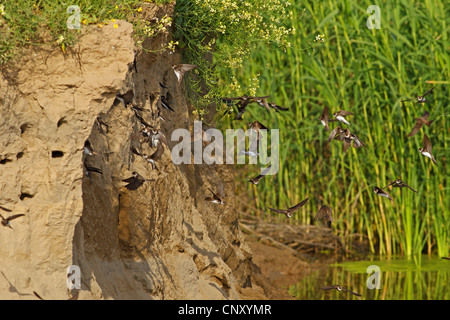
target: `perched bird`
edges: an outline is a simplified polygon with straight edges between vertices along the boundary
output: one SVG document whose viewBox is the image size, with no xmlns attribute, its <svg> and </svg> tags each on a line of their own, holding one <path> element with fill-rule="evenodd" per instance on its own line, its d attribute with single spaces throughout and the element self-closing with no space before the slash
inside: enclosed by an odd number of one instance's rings
<svg viewBox="0 0 450 320">
<path fill-rule="evenodd" d="M 152 148 L 158 148 L 160 144 L 164 144 L 168 147 L 168 143 L 166 138 L 164 134 L 159 130 L 153 130 L 153 129 L 149 132 L 149 136 L 150 140 L 149 143 Z"/>
<path fill-rule="evenodd" d="M 432 154 L 432 146 L 431 142 L 429 138 L 426 134 L 424 134 L 423 141 L 423 147 L 421 148 L 419 148 L 419 150 L 422 154 L 423 155 L 429 158 L 433 161 L 433 163 L 437 164 L 437 163 L 433 155 Z"/>
<path fill-rule="evenodd" d="M 294 212 L 301 208 L 307 202 L 309 198 L 306 198 L 306 199 L 295 205 L 287 209 L 281 209 L 267 208 L 275 212 L 286 215 L 287 219 L 288 218 L 292 217 L 293 212 Z"/>
<path fill-rule="evenodd" d="M 400 102 L 405 102 L 415 100 L 417 100 L 416 103 L 424 103 L 428 102 L 425 98 L 428 94 L 432 93 L 435 88 L 437 85 L 434 86 L 434 87 L 421 96 L 416 97 L 414 98 L 403 100 Z"/>
<path fill-rule="evenodd" d="M 89 176 L 89 178 L 92 183 L 92 177 L 91 173 L 95 172 L 101 174 L 103 173 L 101 169 L 97 168 L 92 166 L 87 163 L 86 159 L 86 157 L 84 162 L 83 160 L 83 162 L 85 169 L 85 173 L 88 178 Z"/>
<path fill-rule="evenodd" d="M 408 137 L 414 136 L 414 135 L 418 133 L 424 124 L 425 124 L 428 126 L 430 126 L 433 121 L 428 121 L 429 115 L 430 115 L 429 112 L 425 111 L 425 113 L 420 117 L 415 119 L 416 121 L 416 123 L 412 130 L 407 136 Z"/>
<path fill-rule="evenodd" d="M 155 163 L 161 159 L 164 152 L 164 148 L 163 144 L 159 143 L 156 151 L 152 154 L 151 155 L 143 154 L 142 155 L 144 158 L 146 160 L 151 163 L 152 163 L 152 168 L 154 169 L 156 165 Z"/>
<path fill-rule="evenodd" d="M 316 214 L 314 218 L 315 221 L 320 220 L 321 220 L 326 223 L 328 227 L 331 227 L 331 225 L 333 221 L 332 213 L 332 209 L 330 207 L 323 205 L 322 205 Z"/>
<path fill-rule="evenodd" d="M 212 203 L 224 205 L 225 203 L 223 200 L 224 196 L 225 197 L 223 184 L 220 181 L 217 186 L 217 194 L 212 191 L 212 190 L 208 188 L 208 190 L 212 193 L 212 197 L 207 197 L 206 196 L 205 201 L 212 202 Z"/>
<path fill-rule="evenodd" d="M 94 151 L 92 146 L 90 142 L 88 141 L 90 140 L 86 140 L 84 144 L 84 154 L 87 155 L 92 156 L 96 154 Z"/>
<path fill-rule="evenodd" d="M 375 187 L 374 189 L 374 193 L 375 193 L 380 196 L 388 198 L 392 203 L 393 201 L 393 199 L 390 194 L 386 191 L 385 191 L 378 187 Z"/>
<path fill-rule="evenodd" d="M 115 106 L 118 102 L 119 101 L 123 103 L 125 107 L 126 108 L 128 104 L 132 103 L 134 95 L 132 88 L 125 93 L 123 94 L 117 93 L 116 96 L 114 103 Z"/>
<path fill-rule="evenodd" d="M 355 115 L 352 113 L 347 111 L 341 110 L 336 112 L 333 115 L 334 119 L 335 117 L 339 122 L 344 123 L 347 125 L 350 125 L 350 123 L 344 118 L 349 115 Z"/>
<path fill-rule="evenodd" d="M 321 287 L 322 290 L 329 290 L 334 289 L 340 292 L 341 291 L 343 290 L 348 292 L 356 296 L 361 297 L 361 295 L 359 293 L 353 292 L 342 286 L 338 285 L 333 285 L 331 286 Z"/>
<path fill-rule="evenodd" d="M 319 119 L 325 128 L 326 131 L 329 131 L 329 127 L 328 124 L 329 122 L 338 121 L 337 119 L 329 119 L 329 111 L 327 106 L 325 106 L 323 111 Z"/>
<path fill-rule="evenodd" d="M 142 176 L 138 173 L 137 172 L 133 172 L 131 177 L 126 179 L 124 179 L 121 181 L 129 183 L 128 184 L 124 186 L 129 190 L 135 190 L 142 186 L 144 182 L 149 181 L 151 180 L 149 179 L 147 179 Z"/>
<path fill-rule="evenodd" d="M 261 174 L 260 174 L 254 178 L 249 178 L 248 180 L 255 185 L 257 185 L 262 178 L 270 171 L 271 167 L 271 165 L 270 165 L 261 172 Z"/>
<path fill-rule="evenodd" d="M 99 131 L 99 132 L 104 134 L 105 132 L 108 133 L 109 125 L 105 122 L 104 122 L 102 117 L 100 116 L 99 115 L 96 119 L 97 128 Z M 102 125 L 106 127 L 106 131 L 103 130 Z"/>
<path fill-rule="evenodd" d="M 10 221 L 22 216 L 26 215 L 24 214 L 18 214 L 10 216 L 6 218 L 5 218 L 0 214 L 1 221 L 1 225 L 5 227 L 9 227 L 9 228 L 13 229 L 10 224 Z M 11 212 L 11 210 L 3 208 L 2 209 L 8 212 Z"/>
<path fill-rule="evenodd" d="M 185 74 L 185 73 L 198 67 L 197 65 L 189 64 L 180 64 L 176 65 L 172 65 L 172 69 L 174 70 L 175 75 L 176 75 L 178 80 L 178 84 L 180 84 Z"/>
<path fill-rule="evenodd" d="M 417 191 L 412 188 L 400 179 L 398 179 L 393 182 L 389 184 L 383 188 L 381 189 L 384 189 L 390 186 L 395 187 L 402 188 L 406 187 L 413 191 L 417 193 Z"/>
</svg>

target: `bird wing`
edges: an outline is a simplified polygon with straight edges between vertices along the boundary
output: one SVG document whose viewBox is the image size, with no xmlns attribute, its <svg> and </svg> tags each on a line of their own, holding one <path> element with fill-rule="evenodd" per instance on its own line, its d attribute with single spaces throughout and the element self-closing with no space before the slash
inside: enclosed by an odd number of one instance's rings
<svg viewBox="0 0 450 320">
<path fill-rule="evenodd" d="M 125 179 L 124 179 L 121 181 L 129 183 L 136 179 L 133 175 L 132 177 Z"/>
<path fill-rule="evenodd" d="M 421 117 L 422 119 L 427 120 L 428 120 L 428 119 L 430 115 L 431 114 L 427 111 L 425 111 L 423 115 Z"/>
<path fill-rule="evenodd" d="M 419 132 L 423 125 L 423 123 L 422 123 L 418 121 L 417 121 L 411 132 L 406 136 L 409 137 L 413 136 Z"/>
<path fill-rule="evenodd" d="M 348 111 L 342 110 L 340 110 L 339 113 L 339 115 L 344 116 L 344 117 L 348 115 L 354 115 L 353 113 Z"/>
<path fill-rule="evenodd" d="M 336 289 L 336 285 L 332 285 L 334 286 L 329 286 L 321 287 L 322 290 L 327 290 Z"/>
<path fill-rule="evenodd" d="M 417 191 L 413 189 L 413 188 L 408 185 L 404 183 L 404 186 L 417 193 Z"/>
<path fill-rule="evenodd" d="M 341 129 L 338 125 L 337 127 L 332 130 L 328 138 L 328 143 L 330 143 L 331 139 L 332 141 Z"/>
<path fill-rule="evenodd" d="M 424 94 L 423 95 L 422 97 L 424 97 L 433 91 L 437 85 L 436 85 Z"/>
<path fill-rule="evenodd" d="M 145 182 L 136 178 L 135 177 L 132 181 L 125 186 L 128 190 L 135 190 L 141 186 L 141 185 Z"/>
<path fill-rule="evenodd" d="M 425 134 L 424 133 L 423 142 L 423 147 L 425 150 L 425 151 L 430 153 L 431 155 L 432 150 L 432 146 L 431 141 L 427 135 Z"/>
<path fill-rule="evenodd" d="M 22 216 L 26 215 L 24 214 L 17 214 L 15 215 L 9 216 L 6 220 L 10 221 Z"/>
<path fill-rule="evenodd" d="M 0 209 L 1 209 L 7 212 L 11 212 L 12 210 L 5 208 L 1 206 L 0 205 Z"/>
<path fill-rule="evenodd" d="M 268 209 L 269 209 L 275 212 L 283 214 L 286 214 L 287 211 L 282 209 L 276 209 L 268 207 Z"/>
<path fill-rule="evenodd" d="M 159 144 L 157 149 L 150 157 L 150 159 L 154 160 L 158 160 L 161 159 L 162 153 L 163 155 L 164 149 L 163 144 Z"/>
<path fill-rule="evenodd" d="M 309 198 L 306 198 L 306 199 L 302 201 L 294 206 L 290 207 L 288 210 L 291 212 L 295 211 L 302 207 L 307 202 Z"/>
<path fill-rule="evenodd" d="M 381 188 L 381 190 L 385 189 L 390 186 L 391 186 L 397 182 L 395 181 L 389 184 L 383 188 Z"/>
<path fill-rule="evenodd" d="M 350 293 L 351 293 L 356 296 L 362 296 L 360 294 L 352 291 L 344 287 L 342 287 L 342 289 Z"/>
<path fill-rule="evenodd" d="M 177 67 L 179 67 L 178 69 L 184 73 L 191 70 L 196 68 L 198 67 L 197 65 L 189 64 L 182 64 Z"/>
</svg>

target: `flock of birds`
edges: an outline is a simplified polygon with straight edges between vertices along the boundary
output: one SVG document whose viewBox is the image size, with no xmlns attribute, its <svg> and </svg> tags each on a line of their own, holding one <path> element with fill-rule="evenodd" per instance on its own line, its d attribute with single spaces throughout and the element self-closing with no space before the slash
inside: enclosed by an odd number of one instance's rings
<svg viewBox="0 0 450 320">
<path fill-rule="evenodd" d="M 132 103 L 134 94 L 131 90 L 124 94 L 117 94 L 114 104 L 122 102 L 126 109 L 129 105 L 140 123 L 141 129 L 131 136 L 131 144 L 130 149 L 132 153 L 141 157 L 151 164 L 154 169 L 157 161 L 161 159 L 167 140 L 162 132 L 155 126 L 150 125 L 143 117 L 143 111 L 150 111 Z M 333 140 L 342 142 L 345 153 L 351 145 L 355 148 L 366 148 L 366 144 L 355 134 L 349 131 L 350 122 L 345 117 L 355 115 L 348 111 L 340 110 L 333 113 L 333 120 L 329 116 L 329 109 L 325 107 L 319 119 L 327 131 L 329 131 L 329 123 L 337 121 L 341 123 L 332 130 L 328 138 L 328 144 Z M 289 110 L 267 100 L 270 96 L 252 97 L 244 95 L 240 97 L 225 98 L 221 99 L 228 107 L 226 113 L 237 107 L 237 112 L 234 120 L 241 120 L 248 105 L 252 103 L 256 103 L 270 112 L 273 108 L 276 112 Z M 97 154 L 90 142 L 86 139 L 83 151 L 83 162 L 86 176 L 92 181 L 92 173 L 104 174 L 102 170 L 92 165 L 89 160 Z M 146 182 L 151 181 L 133 170 L 132 176 L 122 180 L 128 190 L 136 190 Z M 333 221 L 333 209 L 322 204 L 314 218 L 316 220 L 321 220 L 330 228 Z M 377 195 L 393 200 L 390 194 L 384 190 L 390 186 L 401 188 L 405 187 L 415 192 L 415 190 L 400 179 L 397 179 L 383 188 L 376 187 L 374 191 Z M 225 205 L 223 184 L 219 183 L 216 192 L 208 188 L 212 196 L 205 197 L 205 201 L 221 205 Z M 187 64 L 181 64 L 171 66 L 180 84 L 186 72 L 195 69 L 197 65 Z M 286 209 L 267 208 L 272 211 L 284 215 L 288 218 L 307 203 L 308 197 L 298 204 Z M 416 119 L 416 124 L 407 137 L 410 137 L 418 133 L 424 124 L 428 126 L 434 121 L 428 121 L 429 113 L 425 112 L 423 116 Z M 432 153 L 432 147 L 430 139 L 424 133 L 423 142 L 423 147 L 419 149 L 422 154 L 437 163 Z M 99 115 L 96 120 L 97 129 L 104 134 L 108 132 L 109 125 Z M 0 216 L 2 226 L 12 228 L 10 221 L 25 215 L 23 214 L 16 214 L 6 217 Z M 256 131 L 258 141 L 262 130 L 269 129 L 258 121 L 249 123 L 250 128 Z M 263 177 L 267 175 L 272 167 L 268 166 L 258 176 L 248 179 L 250 183 L 257 185 Z M 424 103 L 428 101 L 424 97 L 433 92 L 435 86 L 423 95 L 411 99 L 403 100 L 402 102 L 416 100 L 416 103 Z M 160 105 L 173 113 L 174 109 L 170 106 L 167 95 L 160 95 Z M 324 290 L 335 289 L 339 291 L 347 291 L 357 296 L 362 296 L 339 285 L 335 285 L 320 288 Z M 151 154 L 143 153 L 142 148 L 142 143 L 147 143 L 153 149 L 157 149 Z M 256 156 L 257 152 L 244 150 L 241 154 Z M 202 142 L 210 141 L 202 129 Z M 161 114 L 161 110 L 158 105 L 158 118 L 165 121 Z M 1 210 L 11 213 L 10 209 L 0 206 Z M 164 84 L 160 83 L 161 89 L 169 89 Z M 38 298 L 43 299 L 36 292 L 35 294 Z M 255 149 L 255 144 L 248 149 Z M 340 125 L 346 125 L 345 129 Z"/>
<path fill-rule="evenodd" d="M 355 134 L 349 131 L 350 123 L 346 117 L 355 115 L 353 113 L 345 110 L 338 110 L 332 114 L 333 118 L 330 118 L 328 106 L 325 106 L 322 113 L 319 118 L 326 131 L 330 131 L 329 122 L 339 122 L 340 124 L 331 131 L 328 138 L 327 143 L 336 140 L 343 143 L 343 152 L 347 152 L 350 146 L 357 149 L 362 147 L 367 148 L 366 144 Z M 230 107 L 237 107 L 237 111 L 234 120 L 242 120 L 242 117 L 247 107 L 250 103 L 255 103 L 269 111 L 273 108 L 276 112 L 289 110 L 267 100 L 268 96 L 256 97 L 244 95 L 240 97 L 224 98 L 221 100 Z M 399 178 L 382 188 L 375 187 L 374 192 L 381 197 L 385 197 L 393 202 L 392 196 L 385 190 L 389 187 L 398 188 L 408 188 L 416 193 L 418 192 Z M 333 221 L 333 209 L 323 204 L 317 212 L 314 218 L 315 221 L 320 221 L 330 227 Z M 421 117 L 415 119 L 416 123 L 407 137 L 411 137 L 418 133 L 424 125 L 430 126 L 433 121 L 429 120 L 430 113 L 426 111 Z M 432 145 L 428 136 L 424 133 L 423 140 L 423 145 L 418 151 L 424 156 L 430 158 L 433 163 L 438 164 L 432 153 Z M 267 208 L 276 213 L 282 214 L 289 218 L 307 203 L 307 198 L 295 205 L 286 209 Z M 429 94 L 437 87 L 435 86 L 424 94 L 410 99 L 403 100 L 400 102 L 415 101 L 417 103 L 426 103 L 429 101 L 424 98 Z M 346 291 L 356 296 L 361 297 L 359 293 L 354 292 L 340 285 L 335 285 L 322 287 L 321 289 L 326 290 L 334 289 L 338 291 Z M 258 176 L 248 179 L 250 183 L 257 185 L 261 179 L 267 175 L 271 168 L 270 166 L 262 171 Z M 269 129 L 258 121 L 249 123 L 249 127 L 257 132 L 257 137 L 259 138 L 261 129 Z M 224 204 L 222 199 L 210 190 L 215 195 L 207 200 L 217 203 Z M 254 157 L 257 153 L 247 153 L 246 154 Z M 237 100 L 236 104 L 232 103 Z M 443 259 L 450 259 L 445 257 Z"/>
</svg>

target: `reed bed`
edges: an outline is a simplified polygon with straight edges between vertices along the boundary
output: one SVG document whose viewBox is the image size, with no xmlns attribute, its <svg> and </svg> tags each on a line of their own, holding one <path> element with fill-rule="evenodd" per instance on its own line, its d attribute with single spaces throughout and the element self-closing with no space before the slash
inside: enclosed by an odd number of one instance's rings
<svg viewBox="0 0 450 320">
<path fill-rule="evenodd" d="M 293 45 L 284 52 L 271 47 L 256 45 L 243 69 L 235 69 L 233 76 L 240 82 L 240 89 L 235 92 L 236 96 L 249 93 L 244 90 L 253 85 L 255 76 L 260 79 L 256 95 L 270 95 L 270 100 L 291 109 L 282 113 L 268 112 L 255 104 L 248 107 L 242 122 L 225 119 L 224 126 L 245 128 L 248 122 L 258 120 L 268 127 L 280 129 L 280 169 L 276 176 L 267 176 L 255 187 L 243 178 L 260 172 L 255 165 L 240 166 L 241 178 L 237 185 L 237 192 L 248 198 L 251 205 L 258 209 L 253 212 L 264 219 L 272 215 L 266 207 L 288 208 L 309 196 L 309 202 L 288 221 L 293 224 L 314 224 L 313 217 L 322 203 L 332 207 L 334 216 L 333 231 L 343 239 L 368 240 L 370 252 L 387 255 L 411 255 L 425 253 L 448 257 L 450 245 L 450 190 L 447 182 L 449 174 L 449 116 L 443 115 L 450 112 L 450 43 L 448 37 L 450 25 L 450 7 L 443 1 L 392 1 L 380 3 L 381 15 L 381 29 L 368 29 L 365 24 L 370 15 L 366 11 L 373 1 L 315 1 L 292 0 L 293 18 L 285 23 L 297 31 L 289 40 Z M 350 148 L 345 155 L 341 143 L 336 140 L 327 145 L 328 134 L 318 119 L 325 105 L 329 107 L 331 114 L 338 110 L 352 111 L 355 115 L 347 117 L 352 125 L 348 128 L 366 143 L 367 149 Z M 387 188 L 395 200 L 393 204 L 388 200 L 373 193 L 374 186 L 383 187 L 399 177 L 417 191 Z M 424 132 L 431 138 L 437 166 L 419 153 Z M 406 137 L 424 111 L 430 112 L 431 127 L 424 126 L 418 134 L 410 138 Z M 417 96 L 427 91 L 437 84 L 436 90 L 428 96 L 429 103 L 399 102 L 404 99 Z M 323 35 L 324 41 L 314 41 L 317 35 Z M 353 241 L 344 241 L 350 248 Z M 334 121 L 330 126 L 331 130 L 337 125 Z"/>
</svg>

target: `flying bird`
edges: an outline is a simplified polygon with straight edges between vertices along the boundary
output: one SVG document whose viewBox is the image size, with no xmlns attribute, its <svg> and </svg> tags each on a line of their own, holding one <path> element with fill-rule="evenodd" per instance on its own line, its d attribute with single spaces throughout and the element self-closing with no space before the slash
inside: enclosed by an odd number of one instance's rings
<svg viewBox="0 0 450 320">
<path fill-rule="evenodd" d="M 328 227 L 331 227 L 331 225 L 333 221 L 332 213 L 332 209 L 330 207 L 323 205 L 322 205 L 316 214 L 314 220 L 321 220 L 326 223 Z"/>
<path fill-rule="evenodd" d="M 329 143 L 334 139 L 341 141 L 344 141 L 345 131 L 340 126 L 336 126 L 331 132 L 328 138 L 327 143 Z"/>
<path fill-rule="evenodd" d="M 333 286 L 329 286 L 321 287 L 322 290 L 330 290 L 334 289 L 340 292 L 341 291 L 343 290 L 348 292 L 356 296 L 360 297 L 362 296 L 358 293 L 351 291 L 344 287 L 339 285 L 331 285 Z"/>
<path fill-rule="evenodd" d="M 268 130 L 268 128 L 258 121 L 256 119 L 256 121 L 249 123 L 249 127 L 255 131 L 256 131 L 257 135 L 257 139 L 259 139 L 260 135 L 260 130 Z"/>
<path fill-rule="evenodd" d="M 5 227 L 9 227 L 9 228 L 13 229 L 10 224 L 10 221 L 22 216 L 26 215 L 24 214 L 17 214 L 10 216 L 6 218 L 5 218 L 0 214 L 1 221 L 1 225 Z M 12 211 L 11 210 L 3 208 L 2 209 L 8 212 Z"/>
<path fill-rule="evenodd" d="M 144 182 L 148 181 L 152 181 L 149 179 L 147 179 L 142 176 L 138 173 L 137 172 L 133 172 L 131 177 L 126 179 L 124 179 L 121 181 L 129 183 L 128 184 L 124 186 L 129 190 L 135 190 L 142 186 Z"/>
<path fill-rule="evenodd" d="M 329 127 L 328 124 L 329 122 L 338 121 L 337 119 L 330 119 L 329 116 L 329 111 L 327 106 L 325 106 L 323 111 L 319 119 L 325 128 L 326 131 L 329 131 Z"/>
<path fill-rule="evenodd" d="M 347 111 L 342 110 L 335 112 L 333 115 L 333 117 L 337 119 L 338 121 L 347 125 L 351 125 L 350 124 L 346 119 L 345 117 L 349 115 L 355 115 L 352 113 Z"/>
<path fill-rule="evenodd" d="M 255 185 L 257 185 L 262 178 L 270 171 L 271 167 L 271 165 L 270 165 L 261 172 L 261 174 L 260 174 L 254 178 L 249 178 L 248 180 Z"/>
<path fill-rule="evenodd" d="M 435 88 L 437 85 L 434 86 L 434 87 L 421 96 L 416 97 L 414 98 L 403 100 L 400 102 L 405 102 L 415 100 L 417 100 L 416 103 L 424 103 L 428 102 L 425 98 L 428 94 L 432 93 Z"/>
<path fill-rule="evenodd" d="M 413 191 L 417 193 L 417 191 L 412 188 L 400 179 L 396 179 L 396 180 L 389 184 L 383 188 L 381 189 L 384 189 L 390 186 L 395 187 L 402 188 L 406 187 Z"/>
<path fill-rule="evenodd" d="M 385 191 L 378 187 L 375 187 L 374 189 L 374 193 L 375 193 L 380 196 L 388 198 L 392 203 L 393 201 L 393 199 L 391 195 L 386 191 Z"/>
<path fill-rule="evenodd" d="M 229 98 L 222 98 L 222 101 L 226 103 L 228 105 L 234 100 L 239 100 L 236 105 L 238 110 L 237 114 L 234 120 L 242 120 L 242 116 L 248 104 L 256 102 L 261 105 L 261 104 L 270 110 L 270 106 L 269 105 L 265 99 L 269 97 L 270 96 L 258 97 L 253 97 L 245 95 L 242 95 L 244 96 Z"/>
<path fill-rule="evenodd" d="M 421 148 L 419 148 L 419 150 L 422 154 L 423 155 L 429 158 L 433 161 L 433 163 L 437 164 L 437 163 L 433 155 L 432 154 L 432 146 L 431 142 L 429 138 L 426 134 L 424 134 L 423 141 L 423 147 Z"/>
<path fill-rule="evenodd" d="M 215 193 L 209 188 L 207 189 L 212 193 L 212 197 L 206 197 L 205 200 L 212 203 L 224 205 L 225 203 L 223 200 L 224 196 L 225 197 L 223 184 L 220 181 L 217 186 L 217 194 Z"/>
<path fill-rule="evenodd" d="M 407 136 L 408 137 L 414 136 L 414 135 L 418 133 L 424 124 L 425 124 L 428 126 L 430 126 L 433 121 L 428 121 L 429 115 L 430 115 L 429 112 L 425 111 L 425 112 L 421 117 L 414 119 L 416 120 L 416 124 L 414 126 L 412 130 Z"/>
<path fill-rule="evenodd" d="M 286 215 L 287 219 L 288 218 L 292 217 L 293 212 L 297 211 L 299 209 L 303 206 L 305 205 L 309 198 L 306 198 L 306 199 L 295 205 L 287 209 L 281 209 L 267 208 L 275 212 Z"/>
<path fill-rule="evenodd" d="M 176 75 L 178 80 L 178 84 L 180 84 L 185 74 L 185 73 L 198 67 L 197 65 L 189 64 L 180 64 L 176 65 L 172 65 L 172 69 L 174 70 L 175 75 Z"/>
</svg>

